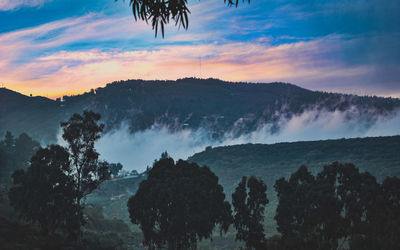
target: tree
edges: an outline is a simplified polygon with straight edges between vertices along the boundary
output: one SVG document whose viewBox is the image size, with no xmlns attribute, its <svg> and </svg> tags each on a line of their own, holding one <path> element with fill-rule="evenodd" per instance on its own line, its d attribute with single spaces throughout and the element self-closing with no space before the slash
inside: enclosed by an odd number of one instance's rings
<svg viewBox="0 0 400 250">
<path fill-rule="evenodd" d="M 122 170 L 123 167 L 121 163 L 111 163 L 109 166 L 109 170 L 112 175 L 114 178 L 118 176 L 119 171 Z"/>
<path fill-rule="evenodd" d="M 252 176 L 247 181 L 247 177 L 243 176 L 241 181 L 236 188 L 235 192 L 232 195 L 232 202 L 234 209 L 234 225 L 237 231 L 236 239 L 245 241 L 246 245 L 246 249 L 265 249 L 265 237 L 263 225 L 265 207 L 268 203 L 267 195 L 266 193 L 267 187 L 261 179 L 258 179 Z"/>
<path fill-rule="evenodd" d="M 149 170 L 147 179 L 141 182 L 138 190 L 135 195 L 130 198 L 128 202 L 128 209 L 132 223 L 139 224 L 144 236 L 144 244 L 151 249 L 162 246 L 166 244 L 169 249 L 195 249 L 197 245 L 197 240 L 210 237 L 216 225 L 220 225 L 220 233 L 226 232 L 231 222 L 231 209 L 229 204 L 225 199 L 222 186 L 218 184 L 218 177 L 210 171 L 208 167 L 200 167 L 196 164 L 181 160 L 175 163 L 172 158 L 164 158 L 154 163 L 153 168 Z"/>
<path fill-rule="evenodd" d="M 6 151 L 2 145 L 0 145 L 0 183 L 6 183 L 8 178 L 7 177 L 8 173 L 7 168 L 7 155 Z"/>
<path fill-rule="evenodd" d="M 400 223 L 400 180 L 396 178 L 387 178 L 381 185 L 377 182 L 375 177 L 367 172 L 362 173 L 352 164 L 341 164 L 336 162 L 325 167 L 316 177 L 309 172 L 305 166 L 300 167 L 298 171 L 292 174 L 288 181 L 283 178 L 279 179 L 275 185 L 279 201 L 275 218 L 278 225 L 278 231 L 282 234 L 281 249 L 342 249 L 344 245 L 348 245 L 350 250 L 361 249 L 398 249 L 400 245 L 398 238 L 398 223 Z"/>
<path fill-rule="evenodd" d="M 147 24 L 149 20 L 151 21 L 152 29 L 155 30 L 155 36 L 157 36 L 158 29 L 160 28 L 162 33 L 162 37 L 164 37 L 164 26 L 169 23 L 170 19 L 175 22 L 175 25 L 181 26 L 185 29 L 187 29 L 189 24 L 189 20 L 188 15 L 191 13 L 187 6 L 187 0 L 172 0 L 168 1 L 150 0 L 130 0 L 130 3 L 135 20 L 141 20 L 146 21 Z M 238 8 L 239 0 L 224 0 L 224 3 L 227 3 L 228 6 L 234 6 Z M 247 1 L 250 3 L 250 0 Z"/>
<path fill-rule="evenodd" d="M 375 249 L 383 249 L 392 250 L 400 248 L 400 237 L 399 239 L 400 231 L 400 179 L 397 177 L 387 177 L 383 182 L 381 186 L 381 194 L 382 202 L 378 198 L 374 208 L 375 208 L 374 213 L 370 213 L 371 221 L 371 227 L 374 231 L 371 230 L 372 234 L 371 232 L 369 239 L 377 239 L 379 245 Z M 375 246 L 378 244 L 370 243 L 369 241 L 369 245 Z"/>
<path fill-rule="evenodd" d="M 316 211 L 314 222 L 315 230 L 315 239 L 318 249 L 337 249 L 342 245 L 350 240 L 357 230 L 355 228 L 359 227 L 359 221 L 361 221 L 361 215 L 363 211 L 356 212 L 355 210 L 363 209 L 365 211 L 366 208 L 361 205 L 365 202 L 360 200 L 360 197 L 366 197 L 359 192 L 366 192 L 365 188 L 359 188 L 366 183 L 370 183 L 371 188 L 377 187 L 377 183 L 374 177 L 367 173 L 359 173 L 359 170 L 352 164 L 340 164 L 337 162 L 324 166 L 322 171 L 316 177 L 315 186 L 312 188 L 316 202 L 314 204 Z"/>
<path fill-rule="evenodd" d="M 1 143 L 3 153 L 2 153 L 4 158 L 2 160 L 2 175 L 1 177 L 6 181 L 3 183 L 8 183 L 11 175 L 14 170 L 16 170 L 15 163 L 15 141 L 14 137 L 10 131 L 7 131 L 5 135 L 4 139 Z"/>
<path fill-rule="evenodd" d="M 2 181 L 2 183 L 11 184 L 11 176 L 14 171 L 20 169 L 26 169 L 29 165 L 29 160 L 33 155 L 40 147 L 39 143 L 33 140 L 25 133 L 20 134 L 16 140 L 11 132 L 7 131 L 4 140 L 0 141 L 0 178 Z"/>
<path fill-rule="evenodd" d="M 10 152 L 12 152 L 14 147 L 15 140 L 14 137 L 10 131 L 7 131 L 5 137 L 4 141 L 3 142 L 6 149 Z"/>
<path fill-rule="evenodd" d="M 163 159 L 170 158 L 170 157 L 167 151 L 164 151 L 161 155 L 160 159 Z"/>
<path fill-rule="evenodd" d="M 13 173 L 14 185 L 9 193 L 10 202 L 20 213 L 22 217 L 31 222 L 38 222 L 45 233 L 51 232 L 60 227 L 68 230 L 71 236 L 80 236 L 80 227 L 84 223 L 83 212 L 84 206 L 81 201 L 110 176 L 108 162 L 98 160 L 99 155 L 94 148 L 95 141 L 99 139 L 104 125 L 99 123 L 100 115 L 90 111 L 84 111 L 83 115 L 75 114 L 68 121 L 61 124 L 63 131 L 63 137 L 68 146 L 64 147 L 57 145 L 52 145 L 47 148 L 38 150 L 31 160 L 27 172 L 19 169 Z M 14 148 L 22 154 L 31 152 L 31 145 L 37 145 L 27 136 L 23 133 L 16 141 Z M 20 160 L 25 161 L 22 155 Z"/>
<path fill-rule="evenodd" d="M 282 234 L 282 249 L 318 249 L 318 245 L 315 232 L 318 222 L 315 220 L 318 214 L 317 197 L 315 192 L 316 182 L 315 177 L 309 172 L 305 166 L 301 166 L 296 172 L 291 175 L 288 181 L 286 179 L 282 178 L 276 181 L 275 188 L 279 201 L 276 211 L 275 219 L 278 225 L 277 230 Z"/>
<path fill-rule="evenodd" d="M 35 141 L 25 133 L 21 133 L 15 141 L 15 151 L 16 169 L 26 169 L 29 165 L 29 161 L 30 159 L 40 147 L 40 143 L 36 141 Z"/>
<path fill-rule="evenodd" d="M 363 198 L 366 209 L 363 209 L 359 226 L 357 230 L 350 240 L 350 245 L 351 249 L 370 249 L 391 250 L 400 249 L 400 243 L 399 235 L 400 231 L 399 227 L 400 219 L 400 180 L 396 177 L 387 177 L 382 184 L 377 186 L 369 184 L 364 187 Z"/>
<path fill-rule="evenodd" d="M 323 173 L 330 171 L 332 176 L 336 176 L 336 180 L 332 180 L 336 183 L 335 188 L 336 192 L 335 193 L 337 201 L 340 203 L 341 207 L 340 213 L 343 220 L 341 229 L 343 234 L 342 237 L 349 241 L 350 249 L 357 249 L 356 245 L 358 245 L 362 242 L 366 243 L 365 237 L 370 229 L 368 229 L 373 211 L 374 210 L 381 192 L 381 188 L 375 177 L 368 172 L 360 173 L 358 168 L 357 168 L 352 164 L 344 164 L 334 163 L 324 167 Z M 364 249 L 369 246 L 365 245 Z"/>
<path fill-rule="evenodd" d="M 70 171 L 70 165 L 69 154 L 63 147 L 56 145 L 52 145 L 46 148 L 38 150 L 31 160 L 30 166 L 25 173 L 24 169 L 18 170 L 13 173 L 14 186 L 9 190 L 9 197 L 10 203 L 21 216 L 25 220 L 38 223 L 45 234 L 53 232 L 59 228 L 69 230 L 75 228 L 79 220 L 76 216 L 75 211 L 76 205 L 74 201 L 75 195 L 74 183 L 72 178 L 66 174 Z"/>
<path fill-rule="evenodd" d="M 100 134 L 104 128 L 104 124 L 98 124 L 101 117 L 100 114 L 85 110 L 82 115 L 76 113 L 66 122 L 62 122 L 63 133 L 62 137 L 66 141 L 71 161 L 71 167 L 68 175 L 72 177 L 74 181 L 76 193 L 76 199 L 77 216 L 81 218 L 83 209 L 82 200 L 95 189 L 104 181 L 109 178 L 110 174 L 108 166 L 108 163 L 99 161 L 99 155 L 95 149 L 95 142 L 100 138 Z"/>
</svg>

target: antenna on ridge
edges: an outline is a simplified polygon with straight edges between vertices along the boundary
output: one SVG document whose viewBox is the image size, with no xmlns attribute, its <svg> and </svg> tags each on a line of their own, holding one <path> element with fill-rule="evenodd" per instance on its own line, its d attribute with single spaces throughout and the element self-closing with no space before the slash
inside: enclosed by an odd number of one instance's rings
<svg viewBox="0 0 400 250">
<path fill-rule="evenodd" d="M 202 76 L 202 72 L 201 65 L 202 67 L 201 62 L 201 56 L 199 56 L 199 65 L 200 79 Z"/>
</svg>

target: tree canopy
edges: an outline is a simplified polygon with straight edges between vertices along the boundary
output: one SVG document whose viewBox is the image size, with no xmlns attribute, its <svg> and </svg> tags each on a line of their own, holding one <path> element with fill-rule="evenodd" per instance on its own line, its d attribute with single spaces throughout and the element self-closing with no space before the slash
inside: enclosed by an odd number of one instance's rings
<svg viewBox="0 0 400 250">
<path fill-rule="evenodd" d="M 27 169 L 29 165 L 29 161 L 33 154 L 40 148 L 40 144 L 36 141 L 35 141 L 25 133 L 20 134 L 16 139 L 10 131 L 7 131 L 3 140 L 0 141 L 0 183 L 11 184 L 11 176 L 13 172 L 19 169 Z"/>
<path fill-rule="evenodd" d="M 82 198 L 83 198 L 97 188 L 100 183 L 108 178 L 110 174 L 107 163 L 99 161 L 99 154 L 95 149 L 95 142 L 100 138 L 100 134 L 104 128 L 104 124 L 99 124 L 100 115 L 91 111 L 85 110 L 82 115 L 76 113 L 66 122 L 62 122 L 61 126 L 63 129 L 63 138 L 67 143 L 68 151 L 70 155 L 72 168 L 70 174 L 74 179 L 76 185 L 78 206 L 80 206 Z"/>
<path fill-rule="evenodd" d="M 181 160 L 176 162 L 171 158 L 163 158 L 156 162 L 148 173 L 148 178 L 141 183 L 135 195 L 130 198 L 128 204 L 128 209 L 132 223 L 140 225 L 144 235 L 144 244 L 151 248 L 160 247 L 167 244 L 168 249 L 192 249 L 196 248 L 197 240 L 210 237 L 216 225 L 220 225 L 220 232 L 226 232 L 231 222 L 231 211 L 230 204 L 226 201 L 222 186 L 218 184 L 218 177 L 210 171 L 208 167 L 200 167 L 196 164 Z"/>
<path fill-rule="evenodd" d="M 118 176 L 119 171 L 122 170 L 123 166 L 121 163 L 113 163 L 109 164 L 109 170 L 111 174 L 114 178 Z"/>
<path fill-rule="evenodd" d="M 170 20 L 176 23 L 174 24 L 181 26 L 185 29 L 187 29 L 189 24 L 189 17 L 190 11 L 187 6 L 188 2 L 187 0 L 172 0 L 168 1 L 162 0 L 130 0 L 130 4 L 135 20 L 142 20 L 147 22 L 145 23 L 151 22 L 152 27 L 155 32 L 156 37 L 159 29 L 160 29 L 163 37 L 164 37 L 164 33 L 165 25 L 169 23 Z M 239 0 L 223 0 L 229 6 L 234 6 L 238 8 Z M 250 0 L 247 1 L 250 3 Z"/>
<path fill-rule="evenodd" d="M 394 177 L 386 178 L 382 184 L 378 183 L 375 177 L 367 172 L 362 173 L 352 164 L 344 164 L 334 163 L 324 167 L 322 171 L 315 176 L 309 172 L 305 166 L 300 167 L 288 180 L 282 178 L 278 180 L 275 185 L 279 201 L 275 216 L 278 226 L 278 231 L 282 234 L 281 249 L 341 249 L 344 245 L 348 245 L 349 249 L 399 249 L 400 243 L 398 237 L 399 229 L 398 224 L 400 220 L 399 208 L 400 200 L 400 179 Z"/>
<path fill-rule="evenodd" d="M 265 249 L 265 236 L 263 226 L 265 206 L 268 204 L 267 193 L 266 195 L 267 187 L 263 181 L 252 176 L 248 179 L 244 175 L 242 180 L 238 185 L 235 191 L 232 195 L 232 204 L 234 208 L 234 224 L 237 231 L 236 239 L 245 241 L 246 245 L 246 249 Z"/>
<path fill-rule="evenodd" d="M 53 232 L 58 228 L 69 229 L 75 228 L 80 219 L 76 217 L 75 210 L 76 205 L 74 201 L 75 195 L 74 183 L 72 178 L 66 174 L 70 169 L 69 153 L 63 147 L 56 145 L 52 145 L 46 148 L 39 149 L 36 154 L 32 157 L 30 167 L 25 171 L 22 169 L 18 170 L 13 173 L 14 186 L 9 190 L 9 197 L 10 203 L 20 214 L 26 221 L 34 222 L 38 222 L 42 230 L 45 234 Z"/>
<path fill-rule="evenodd" d="M 95 141 L 99 139 L 104 125 L 99 123 L 100 115 L 90 111 L 84 111 L 82 115 L 76 113 L 66 122 L 61 123 L 63 130 L 63 138 L 67 143 L 67 147 L 53 145 L 39 149 L 31 159 L 26 173 L 23 169 L 15 171 L 13 175 L 14 185 L 9 192 L 10 203 L 20 213 L 21 217 L 29 221 L 39 223 L 44 232 L 48 233 L 60 228 L 67 228 L 71 236 L 75 236 L 77 232 L 79 237 L 80 228 L 84 221 L 82 200 L 110 176 L 109 166 L 107 162 L 98 160 L 99 156 L 95 149 Z M 7 134 L 3 143 L 6 149 L 11 148 L 20 153 L 22 159 L 29 155 L 32 143 L 28 136 L 23 134 L 14 142 L 11 132 Z"/>
</svg>

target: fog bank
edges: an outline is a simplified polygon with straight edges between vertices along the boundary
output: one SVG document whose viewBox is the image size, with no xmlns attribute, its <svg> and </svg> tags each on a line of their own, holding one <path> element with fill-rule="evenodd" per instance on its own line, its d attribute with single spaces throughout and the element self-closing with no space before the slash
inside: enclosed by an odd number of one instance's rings
<svg viewBox="0 0 400 250">
<path fill-rule="evenodd" d="M 310 110 L 289 119 L 278 120 L 279 132 L 271 133 L 272 124 L 264 124 L 254 131 L 234 138 L 229 132 L 221 140 L 214 140 L 208 131 L 201 129 L 193 130 L 187 129 L 172 133 L 166 126 L 156 125 L 143 131 L 131 134 L 128 125 L 124 123 L 117 129 L 111 131 L 102 136 L 96 146 L 102 158 L 110 162 L 121 162 L 125 169 L 143 171 L 147 166 L 151 166 L 154 160 L 160 156 L 163 151 L 167 151 L 175 159 L 181 158 L 185 159 L 197 152 L 203 151 L 208 146 L 220 146 L 251 143 L 261 143 L 268 144 L 280 142 L 308 141 L 317 140 L 347 138 L 375 136 L 388 136 L 400 134 L 400 112 L 385 116 L 367 116 L 353 109 L 345 111 L 336 111 L 332 112 L 324 111 Z"/>
</svg>

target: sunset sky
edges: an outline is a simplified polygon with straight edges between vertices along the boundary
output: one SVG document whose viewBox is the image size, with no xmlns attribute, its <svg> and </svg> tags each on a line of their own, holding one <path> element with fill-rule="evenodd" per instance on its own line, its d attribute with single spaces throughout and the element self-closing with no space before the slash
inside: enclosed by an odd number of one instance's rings
<svg viewBox="0 0 400 250">
<path fill-rule="evenodd" d="M 241 1 L 238 8 L 227 7 L 222 0 L 189 1 L 190 16 L 188 30 L 179 29 L 172 23 L 167 27 L 165 38 L 155 37 L 150 25 L 143 22 L 135 22 L 128 1 L 95 0 L 0 0 L 0 85 L 27 94 L 40 95 L 52 98 L 68 94 L 80 93 L 116 80 L 135 79 L 174 79 L 186 77 L 218 78 L 231 81 L 270 82 L 274 81 L 289 82 L 309 89 L 359 94 L 400 97 L 400 0 L 252 0 L 250 4 Z"/>
</svg>

